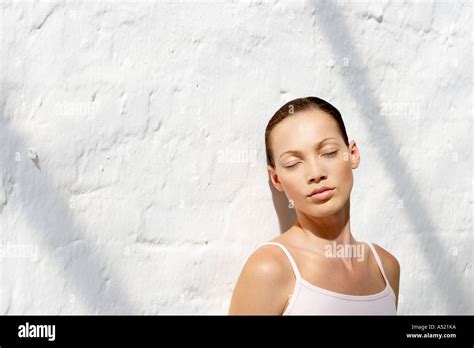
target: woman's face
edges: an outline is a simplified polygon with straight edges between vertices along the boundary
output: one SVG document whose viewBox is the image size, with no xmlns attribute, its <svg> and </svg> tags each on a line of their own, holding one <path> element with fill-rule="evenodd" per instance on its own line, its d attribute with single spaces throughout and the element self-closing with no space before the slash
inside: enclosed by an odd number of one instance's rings
<svg viewBox="0 0 474 348">
<path fill-rule="evenodd" d="M 269 173 L 273 184 L 275 188 L 286 193 L 287 198 L 293 200 L 296 209 L 314 217 L 323 217 L 335 214 L 343 208 L 349 199 L 353 183 L 352 169 L 357 168 L 360 159 L 358 150 L 354 140 L 346 147 L 336 121 L 323 111 L 315 110 L 307 110 L 288 117 L 279 123 L 271 132 L 271 144 L 275 167 L 268 166 Z M 323 185 L 334 189 L 322 196 L 310 196 L 313 190 L 321 188 Z"/>
</svg>

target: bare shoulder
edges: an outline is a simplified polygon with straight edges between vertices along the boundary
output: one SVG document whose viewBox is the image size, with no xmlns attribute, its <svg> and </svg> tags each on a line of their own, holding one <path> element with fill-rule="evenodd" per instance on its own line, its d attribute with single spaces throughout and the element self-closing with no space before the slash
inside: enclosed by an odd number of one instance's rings
<svg viewBox="0 0 474 348">
<path fill-rule="evenodd" d="M 375 243 L 372 243 L 374 246 L 381 259 L 383 266 L 386 271 L 387 275 L 391 272 L 399 275 L 400 271 L 400 265 L 396 257 L 379 245 Z"/>
<path fill-rule="evenodd" d="M 286 256 L 280 247 L 272 245 L 264 245 L 256 249 L 249 257 L 243 267 L 238 279 L 233 293 L 229 310 L 229 314 L 243 314 L 247 315 L 252 314 L 260 315 L 267 314 L 280 315 L 286 302 L 291 281 L 292 270 L 289 262 L 285 261 Z"/>
<path fill-rule="evenodd" d="M 257 276 L 262 277 L 276 281 L 286 279 L 288 274 L 287 263 L 285 260 L 286 256 L 281 248 L 273 245 L 264 245 L 255 250 L 247 260 L 245 270 L 250 271 Z"/>
<path fill-rule="evenodd" d="M 389 252 L 378 244 L 372 243 L 374 246 L 377 252 L 380 257 L 384 270 L 389 281 L 396 295 L 397 299 L 398 304 L 398 299 L 400 276 L 400 266 L 399 262 L 396 257 Z"/>
</svg>

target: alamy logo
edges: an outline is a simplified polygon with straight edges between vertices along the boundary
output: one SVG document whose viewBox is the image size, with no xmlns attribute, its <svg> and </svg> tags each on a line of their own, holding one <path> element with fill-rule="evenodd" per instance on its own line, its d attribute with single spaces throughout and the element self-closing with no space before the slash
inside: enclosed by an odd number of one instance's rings
<svg viewBox="0 0 474 348">
<path fill-rule="evenodd" d="M 23 338 L 48 338 L 49 341 L 55 341 L 55 325 L 41 325 L 29 324 L 27 321 L 26 324 L 18 326 L 18 337 Z"/>
<path fill-rule="evenodd" d="M 325 256 L 332 258 L 340 257 L 344 258 L 351 257 L 357 258 L 357 261 L 362 261 L 364 256 L 363 251 L 363 246 L 358 244 L 359 245 L 354 245 L 336 244 L 336 242 L 332 242 L 332 244 L 325 245 Z"/>
</svg>

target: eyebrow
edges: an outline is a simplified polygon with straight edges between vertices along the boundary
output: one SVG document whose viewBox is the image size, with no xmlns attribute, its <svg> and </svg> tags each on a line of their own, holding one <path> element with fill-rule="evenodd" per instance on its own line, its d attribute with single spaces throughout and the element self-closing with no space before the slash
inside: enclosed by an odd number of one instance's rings
<svg viewBox="0 0 474 348">
<path fill-rule="evenodd" d="M 316 144 L 315 148 L 318 149 L 322 146 L 322 144 L 328 140 L 332 139 L 336 139 L 337 140 L 335 137 L 328 137 L 324 139 L 317 143 Z M 286 151 L 280 155 L 280 160 L 282 156 L 288 153 L 291 153 L 301 155 L 302 153 L 301 151 L 297 150 L 290 150 Z"/>
</svg>

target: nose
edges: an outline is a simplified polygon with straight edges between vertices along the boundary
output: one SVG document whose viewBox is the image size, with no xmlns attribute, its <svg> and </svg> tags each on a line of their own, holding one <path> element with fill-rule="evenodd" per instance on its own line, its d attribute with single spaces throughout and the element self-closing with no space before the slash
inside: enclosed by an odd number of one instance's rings
<svg viewBox="0 0 474 348">
<path fill-rule="evenodd" d="M 326 170 L 322 163 L 318 163 L 318 161 L 314 159 L 314 160 L 309 161 L 306 169 L 307 171 L 306 176 L 308 184 L 315 183 L 313 182 L 318 183 L 322 180 L 327 179 L 327 175 Z"/>
</svg>

